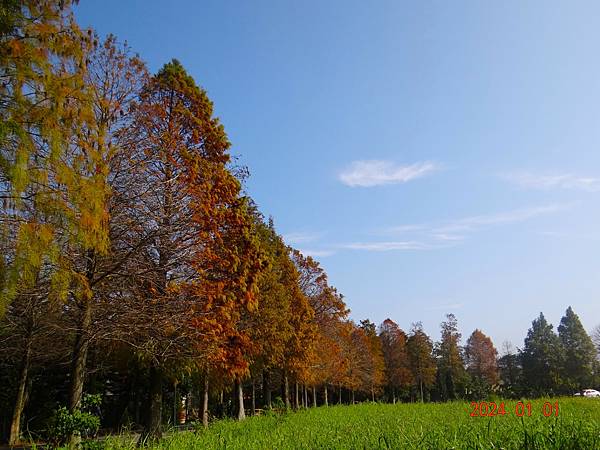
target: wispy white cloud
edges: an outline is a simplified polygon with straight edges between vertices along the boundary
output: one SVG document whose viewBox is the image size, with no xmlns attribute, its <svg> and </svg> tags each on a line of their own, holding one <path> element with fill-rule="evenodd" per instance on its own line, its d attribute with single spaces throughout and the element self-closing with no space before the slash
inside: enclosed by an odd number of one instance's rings
<svg viewBox="0 0 600 450">
<path fill-rule="evenodd" d="M 386 242 L 354 242 L 340 245 L 341 248 L 353 250 L 379 251 L 408 250 L 424 250 L 429 248 L 427 245 L 421 242 L 413 241 L 390 241 Z"/>
<path fill-rule="evenodd" d="M 346 185 L 353 187 L 371 187 L 380 185 L 404 183 L 424 176 L 440 169 L 439 165 L 433 162 L 428 161 L 415 163 L 410 165 L 399 165 L 390 161 L 380 160 L 362 160 L 353 162 L 339 174 L 339 180 Z"/>
<path fill-rule="evenodd" d="M 335 251 L 331 250 L 307 249 L 298 249 L 302 254 L 306 256 L 310 256 L 314 258 L 323 257 L 327 257 L 335 254 Z"/>
<path fill-rule="evenodd" d="M 516 209 L 499 213 L 471 216 L 443 222 L 402 225 L 388 228 L 383 230 L 384 234 L 403 238 L 398 240 L 379 242 L 357 242 L 341 246 L 347 249 L 377 251 L 402 250 L 430 250 L 454 247 L 467 239 L 473 233 L 489 228 L 514 224 L 533 219 L 539 216 L 555 213 L 567 209 L 568 205 L 560 204 L 552 204 Z"/>
<path fill-rule="evenodd" d="M 576 175 L 571 173 L 556 174 L 539 174 L 521 171 L 506 173 L 501 175 L 502 178 L 522 188 L 546 190 L 555 189 L 568 189 L 595 192 L 600 191 L 600 177 L 592 177 Z"/>
<path fill-rule="evenodd" d="M 486 227 L 501 225 L 506 225 L 521 222 L 543 215 L 557 212 L 566 209 L 565 205 L 552 204 L 548 205 L 522 208 L 504 212 L 484 215 L 473 216 L 451 221 L 434 229 L 435 232 L 443 234 L 447 233 L 464 232 L 472 231 Z"/>
<path fill-rule="evenodd" d="M 600 232 L 584 232 L 573 230 L 568 232 L 560 231 L 540 231 L 538 235 L 544 236 L 550 238 L 583 240 L 596 241 L 600 240 Z"/>
<path fill-rule="evenodd" d="M 464 235 L 451 234 L 443 233 L 434 233 L 433 232 L 432 237 L 440 241 L 444 241 L 451 242 L 461 241 L 465 239 Z"/>
<path fill-rule="evenodd" d="M 429 227 L 428 226 L 424 224 L 409 224 L 405 225 L 401 225 L 387 228 L 386 230 L 387 232 L 396 233 L 403 233 L 419 231 L 420 231 Z"/>
<path fill-rule="evenodd" d="M 285 242 L 289 245 L 296 245 L 308 243 L 316 241 L 322 237 L 323 233 L 319 232 L 305 232 L 293 232 L 287 233 L 282 236 Z"/>
<path fill-rule="evenodd" d="M 496 213 L 470 216 L 453 220 L 429 223 L 401 225 L 384 229 L 383 233 L 394 238 L 381 241 L 356 241 L 345 243 L 331 243 L 321 248 L 303 248 L 299 249 L 303 254 L 315 257 L 325 257 L 330 256 L 341 250 L 348 250 L 378 252 L 399 251 L 424 251 L 456 247 L 474 233 L 489 228 L 514 224 L 530 220 L 543 215 L 547 215 L 567 209 L 569 205 L 563 204 L 550 204 L 517 209 Z M 324 233 L 300 232 L 284 234 L 285 243 L 303 246 L 302 244 L 313 244 L 321 238 Z"/>
<path fill-rule="evenodd" d="M 336 252 L 332 249 L 304 248 L 304 244 L 319 246 L 317 242 L 322 238 L 325 233 L 321 232 L 299 231 L 284 234 L 282 236 L 285 243 L 289 245 L 302 248 L 296 248 L 304 255 L 314 257 L 314 258 L 331 256 Z"/>
</svg>

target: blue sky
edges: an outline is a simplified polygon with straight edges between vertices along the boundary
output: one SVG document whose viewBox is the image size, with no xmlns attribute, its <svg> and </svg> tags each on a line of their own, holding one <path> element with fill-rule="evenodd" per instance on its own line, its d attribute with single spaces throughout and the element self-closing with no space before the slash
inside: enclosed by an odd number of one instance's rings
<svg viewBox="0 0 600 450">
<path fill-rule="evenodd" d="M 80 24 L 95 27 L 102 35 L 111 32 L 134 47 L 154 72 L 173 57 L 179 59 L 210 96 L 232 142 L 233 151 L 252 172 L 247 189 L 290 244 L 320 259 L 334 285 L 345 295 L 354 319 L 369 318 L 378 323 L 389 317 L 406 329 L 419 319 L 433 338 L 439 339 L 439 325 L 447 311 L 455 313 L 465 339 L 476 326 L 491 336 L 499 349 L 505 339 L 520 348 L 531 321 L 541 310 L 556 327 L 567 306 L 571 304 L 589 330 L 600 322 L 600 61 L 598 57 L 600 4 L 596 2 L 522 1 L 489 2 L 473 1 L 402 2 L 394 1 L 147 1 L 86 0 L 76 8 Z"/>
</svg>

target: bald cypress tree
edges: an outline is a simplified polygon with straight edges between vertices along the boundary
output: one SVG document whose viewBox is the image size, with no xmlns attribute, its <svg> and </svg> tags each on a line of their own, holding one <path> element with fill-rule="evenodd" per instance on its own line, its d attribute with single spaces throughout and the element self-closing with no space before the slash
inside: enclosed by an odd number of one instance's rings
<svg viewBox="0 0 600 450">
<path fill-rule="evenodd" d="M 23 339 L 19 339 L 19 377 L 9 440 L 12 445 L 20 440 L 21 417 L 27 402 L 35 340 L 40 335 L 47 336 L 41 321 L 48 316 L 51 304 L 61 305 L 69 293 L 83 297 L 89 289 L 77 275 L 73 265 L 64 256 L 66 248 L 78 248 L 81 254 L 107 251 L 107 231 L 105 225 L 105 167 L 101 158 L 102 150 L 90 142 L 89 135 L 96 141 L 98 130 L 93 118 L 92 95 L 85 83 L 89 53 L 94 46 L 91 32 L 86 33 L 76 25 L 71 8 L 73 1 L 52 2 L 31 0 L 15 1 L 9 0 L 0 5 L 0 151 L 0 319 L 8 312 L 7 323 L 20 324 L 16 328 Z"/>
<path fill-rule="evenodd" d="M 251 343 L 248 334 L 240 325 L 241 315 L 247 310 L 255 310 L 258 275 L 263 263 L 249 210 L 248 199 L 242 195 L 240 181 L 230 169 L 229 141 L 221 123 L 213 114 L 213 105 L 204 90 L 199 87 L 178 61 L 173 60 L 162 67 L 143 87 L 137 104 L 132 108 L 131 153 L 143 181 L 131 189 L 138 189 L 136 199 L 124 213 L 139 235 L 146 236 L 136 258 L 130 258 L 123 270 L 130 276 L 115 307 L 120 309 L 121 340 L 135 349 L 140 364 L 147 372 L 150 388 L 145 429 L 141 440 L 160 438 L 162 431 L 163 384 L 167 377 L 175 378 L 185 370 L 193 370 L 198 366 L 205 372 L 207 362 L 229 378 L 242 381 L 248 372 L 247 354 Z M 120 245 L 129 252 L 138 246 L 138 241 L 125 234 Z"/>
<path fill-rule="evenodd" d="M 569 306 L 558 327 L 558 333 L 564 349 L 564 359 L 562 376 L 564 388 L 571 391 L 576 390 L 581 390 L 589 386 L 592 380 L 596 351 L 592 340 L 585 330 L 578 316 L 574 313 L 573 309 Z"/>
<path fill-rule="evenodd" d="M 414 382 L 421 402 L 424 402 L 425 392 L 435 381 L 436 369 L 435 360 L 433 356 L 433 344 L 430 338 L 425 332 L 421 323 L 417 322 L 412 327 L 411 332 L 407 341 L 407 351 Z"/>
<path fill-rule="evenodd" d="M 476 398 L 486 396 L 490 393 L 492 388 L 498 381 L 497 351 L 490 337 L 487 336 L 480 330 L 476 328 L 470 336 L 465 347 L 465 353 L 467 365 L 467 370 L 472 378 L 472 382 L 471 386 L 472 396 Z"/>
<path fill-rule="evenodd" d="M 84 177 L 74 166 L 94 166 L 98 153 L 96 148 L 86 148 L 87 155 L 73 154 L 70 150 L 82 143 L 84 132 L 94 134 L 90 92 L 85 86 L 86 57 L 92 46 L 90 36 L 82 31 L 72 19 L 71 1 L 51 2 L 27 1 L 4 1 L 0 7 L 0 137 L 0 233 L 3 242 L 0 258 L 0 318 L 5 309 L 21 292 L 36 288 L 42 269 L 48 269 L 52 296 L 64 299 L 70 280 L 70 273 L 61 257 L 62 247 L 75 243 L 100 251 L 106 248 L 106 231 L 103 226 L 104 212 L 101 198 L 84 198 L 86 193 L 100 191 L 101 177 Z"/>
<path fill-rule="evenodd" d="M 396 403 L 397 394 L 401 393 L 407 389 L 412 383 L 412 375 L 410 368 L 407 350 L 407 341 L 408 337 L 404 331 L 394 322 L 390 319 L 386 319 L 380 326 L 379 337 L 381 341 L 382 349 L 385 365 L 385 371 L 388 391 L 393 402 Z"/>
</svg>

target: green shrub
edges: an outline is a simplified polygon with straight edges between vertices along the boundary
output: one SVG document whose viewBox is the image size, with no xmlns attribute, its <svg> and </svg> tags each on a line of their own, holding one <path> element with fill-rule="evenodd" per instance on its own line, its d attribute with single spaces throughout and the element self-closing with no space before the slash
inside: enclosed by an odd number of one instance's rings
<svg viewBox="0 0 600 450">
<path fill-rule="evenodd" d="M 90 440 L 82 442 L 81 449 L 84 450 L 105 450 L 106 448 L 105 442 L 100 441 L 96 440 Z"/>
<path fill-rule="evenodd" d="M 74 434 L 84 438 L 92 436 L 96 434 L 100 426 L 100 418 L 95 414 L 90 411 L 97 409 L 101 402 L 101 395 L 85 395 L 82 401 L 82 409 L 71 412 L 64 406 L 57 409 L 54 413 L 49 422 L 47 429 L 47 438 L 56 446 L 66 443 L 70 436 Z"/>
<path fill-rule="evenodd" d="M 277 410 L 281 410 L 285 409 L 286 406 L 284 402 L 280 396 L 278 396 L 272 401 L 271 408 L 272 409 Z"/>
</svg>

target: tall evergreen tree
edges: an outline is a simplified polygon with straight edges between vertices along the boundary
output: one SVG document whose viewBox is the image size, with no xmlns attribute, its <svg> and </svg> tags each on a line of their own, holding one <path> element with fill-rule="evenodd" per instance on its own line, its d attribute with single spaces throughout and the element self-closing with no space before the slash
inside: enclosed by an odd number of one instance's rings
<svg viewBox="0 0 600 450">
<path fill-rule="evenodd" d="M 565 389 L 570 390 L 581 390 L 589 386 L 592 380 L 594 369 L 594 363 L 596 359 L 596 350 L 592 341 L 582 325 L 578 316 L 574 313 L 573 309 L 569 306 L 558 327 L 558 333 L 564 349 L 564 354 L 563 371 L 562 376 Z"/>
<path fill-rule="evenodd" d="M 457 318 L 452 314 L 446 314 L 446 321 L 441 323 L 441 340 L 436 347 L 437 365 L 437 373 L 436 377 L 439 394 L 442 400 L 451 400 L 455 399 L 457 395 L 457 391 L 460 392 L 465 380 L 465 372 L 463 358 L 460 346 L 459 346 L 461 335 L 458 330 Z"/>
<path fill-rule="evenodd" d="M 562 344 L 558 336 L 554 333 L 552 325 L 547 322 L 543 314 L 544 313 L 540 313 L 539 317 L 532 322 L 532 326 L 529 330 L 524 342 L 524 347 L 521 353 L 521 359 L 523 371 L 523 380 L 530 394 L 540 395 L 551 394 L 557 391 L 560 386 L 560 370 L 562 362 L 563 349 Z"/>
</svg>

